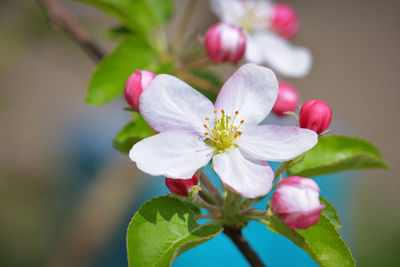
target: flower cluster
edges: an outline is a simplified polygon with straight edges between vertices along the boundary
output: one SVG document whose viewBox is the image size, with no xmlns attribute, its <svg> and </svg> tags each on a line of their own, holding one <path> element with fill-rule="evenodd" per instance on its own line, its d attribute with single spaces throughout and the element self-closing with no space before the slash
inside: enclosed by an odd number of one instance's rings
<svg viewBox="0 0 400 267">
<path fill-rule="evenodd" d="M 290 77 L 304 77 L 309 73 L 312 63 L 312 56 L 310 52 L 307 48 L 293 46 L 288 40 L 298 32 L 300 24 L 294 9 L 287 5 L 281 4 L 275 4 L 268 0 L 210 0 L 211 7 L 213 11 L 219 18 L 222 24 L 218 24 L 221 29 L 222 35 L 231 36 L 230 41 L 230 45 L 224 45 L 228 51 L 238 50 L 239 44 L 244 43 L 238 38 L 233 38 L 234 34 L 229 34 L 233 25 L 242 29 L 246 39 L 245 57 L 247 61 L 260 64 L 266 64 L 280 74 Z M 217 43 L 211 42 L 206 38 L 205 44 L 207 51 L 212 50 L 213 46 L 222 46 Z M 224 49 L 220 49 L 221 54 L 227 53 Z M 227 58 L 221 61 L 232 61 Z M 239 56 L 238 52 L 235 56 Z"/>
<path fill-rule="evenodd" d="M 134 110 L 138 111 L 157 134 L 134 144 L 129 154 L 132 161 L 136 162 L 139 169 L 154 176 L 162 175 L 169 178 L 165 179 L 166 186 L 176 195 L 187 198 L 194 187 L 198 188 L 198 179 L 196 173 L 211 160 L 213 169 L 221 180 L 223 186 L 247 198 L 263 197 L 272 190 L 275 175 L 267 161 L 288 161 L 302 154 L 317 144 L 319 135 L 325 131 L 331 122 L 332 114 L 327 104 L 319 100 L 309 100 L 303 106 L 300 112 L 299 127 L 268 125 L 260 124 L 271 111 L 280 116 L 285 115 L 296 110 L 299 102 L 299 93 L 294 86 L 286 82 L 278 82 L 274 72 L 264 67 L 253 64 L 246 64 L 238 69 L 223 86 L 214 104 L 192 87 L 173 76 L 162 74 L 157 76 L 152 72 L 144 70 L 133 73 L 126 82 L 124 94 L 127 102 Z M 296 34 L 299 28 L 299 24 L 296 13 L 290 6 L 263 1 L 250 0 L 238 1 L 211 0 L 211 4 L 215 13 L 220 16 L 221 22 L 210 27 L 205 36 L 205 47 L 209 58 L 216 63 L 229 61 L 235 64 L 245 55 L 248 61 L 268 64 L 282 74 L 295 77 L 303 76 L 308 72 L 311 62 L 311 56 L 308 50 L 291 46 L 287 40 Z M 289 177 L 280 182 L 271 199 L 271 210 L 290 227 L 303 229 L 309 227 L 317 222 L 324 206 L 319 204 L 319 186 L 311 179 L 299 177 Z"/>
<path fill-rule="evenodd" d="M 287 127 L 271 125 L 259 125 L 271 111 L 278 94 L 278 82 L 273 72 L 266 68 L 252 64 L 248 64 L 241 67 L 223 86 L 214 105 L 204 96 L 184 82 L 170 75 L 158 75 L 140 97 L 140 110 L 143 117 L 158 134 L 143 140 L 134 145 L 130 152 L 130 158 L 137 163 L 138 168 L 152 175 L 162 175 L 173 178 L 186 179 L 192 178 L 195 172 L 204 166 L 212 159 L 214 169 L 225 186 L 245 197 L 252 198 L 266 195 L 272 188 L 274 174 L 267 161 L 284 161 L 292 159 L 312 148 L 317 142 L 317 134 L 311 130 L 294 127 Z"/>
</svg>

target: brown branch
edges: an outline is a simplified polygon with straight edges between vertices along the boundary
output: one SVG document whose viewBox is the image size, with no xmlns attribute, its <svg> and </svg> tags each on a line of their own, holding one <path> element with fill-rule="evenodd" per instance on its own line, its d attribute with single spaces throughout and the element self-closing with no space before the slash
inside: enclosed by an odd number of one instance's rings
<svg viewBox="0 0 400 267">
<path fill-rule="evenodd" d="M 61 29 L 68 34 L 70 38 L 76 42 L 96 63 L 102 59 L 105 55 L 102 49 L 90 38 L 88 34 L 81 25 L 77 19 L 57 0 L 36 0 L 42 6 L 46 13 L 50 22 L 53 27 Z"/>
<path fill-rule="evenodd" d="M 241 232 L 241 229 L 233 229 L 228 227 L 224 227 L 224 234 L 226 234 L 233 242 L 240 251 L 245 257 L 251 266 L 256 267 L 266 267 L 266 265 L 262 262 L 260 258 L 253 249 L 252 249 L 247 241 L 243 236 Z"/>
<path fill-rule="evenodd" d="M 179 23 L 176 33 L 172 48 L 174 52 L 178 51 L 181 47 L 183 40 L 184 35 L 188 26 L 197 2 L 197 0 L 191 0 L 187 5 L 181 21 Z"/>
</svg>

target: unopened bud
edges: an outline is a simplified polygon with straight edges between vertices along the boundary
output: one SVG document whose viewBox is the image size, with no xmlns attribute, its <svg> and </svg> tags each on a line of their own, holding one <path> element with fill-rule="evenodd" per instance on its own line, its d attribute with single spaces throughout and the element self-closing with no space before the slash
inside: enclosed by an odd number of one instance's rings
<svg viewBox="0 0 400 267">
<path fill-rule="evenodd" d="M 325 131 L 329 126 L 331 122 L 332 118 L 332 113 L 327 103 L 317 99 L 318 100 L 310 100 L 304 103 L 302 107 L 300 113 L 299 122 L 301 128 L 306 128 L 314 131 L 319 134 Z"/>
<path fill-rule="evenodd" d="M 139 99 L 142 92 L 149 86 L 151 82 L 156 76 L 153 72 L 145 70 L 139 71 L 141 70 L 136 70 L 127 80 L 125 84 L 124 95 L 125 99 L 130 106 L 135 110 L 139 112 Z"/>
<path fill-rule="evenodd" d="M 165 181 L 166 185 L 172 193 L 180 196 L 184 196 L 184 197 L 188 196 L 190 191 L 193 187 L 198 185 L 198 179 L 196 174 L 194 174 L 192 178 L 188 179 L 182 179 L 166 178 Z"/>
<path fill-rule="evenodd" d="M 299 98 L 299 94 L 296 88 L 294 87 L 290 84 L 286 82 L 280 82 L 279 85 L 278 97 L 273 107 L 272 111 L 276 114 L 280 116 L 285 115 L 285 112 L 294 111 L 297 107 Z"/>
<path fill-rule="evenodd" d="M 216 63 L 225 62 L 231 62 L 235 64 L 239 62 L 242 58 L 244 54 L 246 45 L 246 39 L 242 29 L 234 25 L 223 23 L 219 23 L 214 25 L 209 28 L 206 34 L 204 43 L 208 56 L 212 61 Z"/>
<path fill-rule="evenodd" d="M 296 35 L 299 29 L 299 23 L 297 15 L 295 10 L 291 6 L 284 4 L 275 4 L 274 6 L 273 17 L 271 27 L 275 31 L 284 38 L 288 39 Z"/>
<path fill-rule="evenodd" d="M 273 211 L 285 224 L 291 228 L 301 229 L 305 229 L 317 223 L 320 217 L 322 211 L 326 206 L 320 204 L 319 195 L 320 190 L 317 184 L 312 179 L 293 176 L 285 179 L 279 182 L 277 190 L 274 193 L 271 199 L 271 207 Z"/>
</svg>

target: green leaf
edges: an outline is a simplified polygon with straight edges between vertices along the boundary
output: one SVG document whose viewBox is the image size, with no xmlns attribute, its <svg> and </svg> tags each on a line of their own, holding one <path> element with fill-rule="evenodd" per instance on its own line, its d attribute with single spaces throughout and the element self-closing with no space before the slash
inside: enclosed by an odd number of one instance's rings
<svg viewBox="0 0 400 267">
<path fill-rule="evenodd" d="M 113 143 L 115 148 L 124 153 L 129 153 L 132 146 L 144 138 L 151 136 L 155 133 L 142 117 L 139 113 L 135 112 L 134 114 L 134 120 L 128 123 L 118 134 L 114 139 Z"/>
<path fill-rule="evenodd" d="M 275 216 L 270 216 L 270 224 L 268 228 L 272 228 L 273 232 L 277 232 L 291 240 L 295 244 L 304 250 L 314 260 L 321 266 L 339 266 L 344 267 L 349 266 L 355 266 L 355 263 L 350 251 L 329 219 L 323 215 L 321 215 L 319 222 L 315 225 L 307 229 L 301 230 L 299 229 L 293 230 L 284 224 L 285 223 Z"/>
<path fill-rule="evenodd" d="M 196 76 L 200 78 L 208 81 L 212 83 L 218 87 L 222 87 L 223 83 L 220 77 L 215 73 L 214 72 L 202 69 L 197 69 L 199 70 L 194 70 L 193 73 Z"/>
<path fill-rule="evenodd" d="M 194 70 L 193 73 L 196 77 L 200 78 L 209 82 L 215 85 L 217 86 L 215 87 L 221 88 L 223 84 L 220 78 L 213 72 L 201 69 L 197 70 Z M 217 94 L 216 92 L 197 87 L 195 86 L 198 91 L 207 97 L 210 101 L 215 102 L 216 98 L 217 98 Z"/>
<path fill-rule="evenodd" d="M 127 27 L 123 25 L 118 25 L 113 27 L 112 27 L 106 31 L 104 35 L 105 35 L 106 38 L 115 39 L 115 40 L 130 37 L 136 37 L 137 35 L 138 34 Z"/>
<path fill-rule="evenodd" d="M 217 235 L 222 231 L 222 226 L 215 224 L 206 224 L 200 225 L 196 222 L 194 214 L 190 208 L 181 201 L 173 197 L 163 196 L 164 197 L 155 198 L 145 203 L 134 216 L 128 228 L 127 239 L 128 260 L 130 266 L 169 266 L 175 258 L 184 252 L 211 239 Z"/>
<path fill-rule="evenodd" d="M 326 208 L 322 210 L 322 214 L 326 216 L 334 226 L 338 229 L 342 229 L 342 225 L 339 217 L 335 208 L 329 201 L 322 197 L 320 197 L 320 203 L 325 205 L 326 207 Z"/>
<path fill-rule="evenodd" d="M 370 143 L 364 140 L 358 138 L 345 136 L 331 135 L 333 136 L 321 137 L 319 140 L 318 144 L 311 150 L 303 154 L 305 156 L 303 160 L 293 166 L 289 170 L 289 175 L 295 175 L 308 177 L 332 173 L 348 170 L 380 168 L 387 168 L 387 164 L 383 160 L 378 150 Z M 294 161 L 298 160 L 298 158 L 293 160 Z"/>
<path fill-rule="evenodd" d="M 86 102 L 93 105 L 101 105 L 110 101 L 114 98 L 123 93 L 125 83 L 128 77 L 137 69 L 148 69 L 156 60 L 156 54 L 154 51 L 144 40 L 136 38 L 131 38 L 123 40 L 113 52 L 103 59 L 96 69 L 90 81 L 86 99 Z"/>
<path fill-rule="evenodd" d="M 135 32 L 141 32 L 145 34 L 151 31 L 152 28 L 164 24 L 171 16 L 173 9 L 173 5 L 171 0 L 71 0 L 84 3 L 97 7 L 120 21 Z"/>
</svg>

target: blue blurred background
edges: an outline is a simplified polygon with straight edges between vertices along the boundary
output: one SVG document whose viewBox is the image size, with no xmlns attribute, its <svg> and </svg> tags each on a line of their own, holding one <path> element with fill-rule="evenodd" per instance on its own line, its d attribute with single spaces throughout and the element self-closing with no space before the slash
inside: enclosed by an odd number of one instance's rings
<svg viewBox="0 0 400 267">
<path fill-rule="evenodd" d="M 81 50 L 61 32 L 53 29 L 48 25 L 42 11 L 34 1 L 1 0 L 0 6 L 0 108 L 2 149 L 0 155 L 0 266 L 126 266 L 125 232 L 131 217 L 142 203 L 154 196 L 168 194 L 162 178 L 148 177 L 137 170 L 127 157 L 114 150 L 111 139 L 131 117 L 121 109 L 126 105 L 121 98 L 101 108 L 88 106 L 83 102 L 86 85 L 95 66 Z M 335 114 L 331 128 L 344 135 L 356 135 L 371 141 L 379 148 L 391 167 L 389 171 L 369 171 L 351 172 L 317 178 L 322 194 L 337 206 L 344 228 L 341 232 L 360 266 L 399 266 L 400 214 L 396 204 L 400 202 L 398 152 L 400 148 L 398 114 L 400 55 L 399 16 L 400 2 L 393 0 L 383 1 L 329 1 L 306 0 L 302 1 L 285 1 L 297 8 L 303 28 L 294 42 L 311 48 L 314 55 L 313 71 L 306 79 L 290 80 L 301 92 L 301 101 L 318 98 L 328 102 Z M 253 223 L 243 232 L 269 266 L 315 266 L 309 257 L 285 239 L 269 232 L 261 225 Z M 222 265 L 247 266 L 246 262 L 227 238 L 222 235 L 180 256 L 173 266 L 218 266 Z M 104 37 L 105 30 L 116 22 L 93 8 L 80 4 L 63 1 L 106 50 L 111 51 L 114 43 Z M 216 19 L 202 0 L 196 9 L 190 27 L 201 33 Z M 177 0 L 177 15 L 168 27 L 168 31 L 173 31 L 187 1 Z M 229 66 L 222 66 L 219 71 L 225 79 L 235 70 Z M 282 121 L 278 123 L 294 123 L 289 121 Z"/>
</svg>

